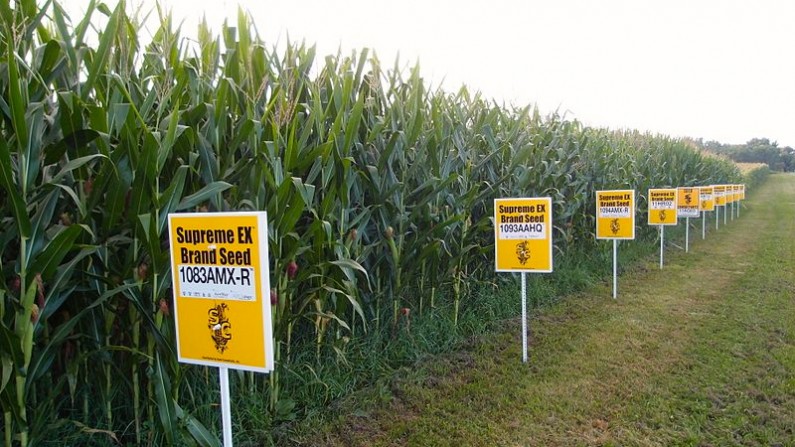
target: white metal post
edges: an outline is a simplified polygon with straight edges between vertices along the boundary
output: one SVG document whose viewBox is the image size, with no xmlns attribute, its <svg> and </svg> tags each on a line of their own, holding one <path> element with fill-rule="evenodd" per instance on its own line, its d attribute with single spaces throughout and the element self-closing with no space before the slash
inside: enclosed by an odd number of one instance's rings
<svg viewBox="0 0 795 447">
<path fill-rule="evenodd" d="M 686 253 L 689 252 L 689 217 L 686 217 L 686 242 L 685 246 L 686 250 Z"/>
<path fill-rule="evenodd" d="M 716 230 L 720 229 L 719 228 L 719 221 L 720 207 L 716 206 L 715 209 L 715 219 L 716 217 L 715 224 Z"/>
<path fill-rule="evenodd" d="M 232 447 L 231 405 L 230 400 L 229 382 L 228 373 L 228 368 L 224 367 L 219 367 L 221 400 L 222 420 L 223 442 L 224 447 Z"/>
<path fill-rule="evenodd" d="M 522 306 L 522 335 L 523 355 L 522 359 L 523 363 L 527 363 L 528 358 L 527 341 L 527 326 L 526 291 L 526 273 L 521 271 L 521 284 Z"/>
<path fill-rule="evenodd" d="M 613 299 L 617 299 L 617 244 L 618 240 L 613 238 Z"/>
<path fill-rule="evenodd" d="M 706 229 L 706 211 L 702 211 L 702 240 L 705 239 Z"/>
<path fill-rule="evenodd" d="M 661 224 L 660 229 L 660 269 L 664 268 L 663 267 L 664 257 L 663 253 L 664 251 L 664 232 L 665 226 Z"/>
</svg>

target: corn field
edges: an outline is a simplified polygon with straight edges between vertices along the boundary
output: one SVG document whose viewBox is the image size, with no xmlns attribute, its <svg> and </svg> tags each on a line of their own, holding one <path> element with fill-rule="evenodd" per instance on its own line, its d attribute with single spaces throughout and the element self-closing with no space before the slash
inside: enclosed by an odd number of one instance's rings
<svg viewBox="0 0 795 447">
<path fill-rule="evenodd" d="M 68 17 L 57 1 L 18 0 L 13 5 L 1 0 L 0 87 L 0 177 L 1 265 L 0 312 L 1 392 L 4 445 L 36 445 L 67 432 L 83 443 L 218 445 L 215 410 L 201 399 L 201 391 L 218 383 L 208 368 L 182 365 L 176 361 L 166 218 L 169 213 L 188 211 L 264 210 L 268 211 L 277 367 L 272 375 L 239 374 L 237 392 L 260 396 L 271 414 L 285 407 L 280 385 L 290 374 L 306 374 L 329 353 L 344 360 L 347 341 L 393 326 L 406 308 L 422 312 L 440 300 L 450 300 L 454 322 L 473 284 L 493 282 L 492 202 L 495 197 L 551 196 L 554 204 L 556 253 L 594 249 L 594 190 L 741 183 L 741 172 L 729 161 L 705 156 L 678 139 L 636 132 L 588 128 L 558 115 L 542 116 L 537 109 L 502 106 L 464 88 L 452 93 L 427 85 L 418 67 L 384 66 L 372 51 L 319 56 L 311 45 L 291 42 L 280 48 L 263 43 L 245 12 L 215 35 L 205 23 L 187 40 L 168 13 L 158 10 L 160 25 L 151 42 L 140 41 L 141 19 L 120 5 L 113 10 L 92 0 L 86 17 Z M 295 360 L 296 351 L 309 347 L 316 360 Z"/>
</svg>

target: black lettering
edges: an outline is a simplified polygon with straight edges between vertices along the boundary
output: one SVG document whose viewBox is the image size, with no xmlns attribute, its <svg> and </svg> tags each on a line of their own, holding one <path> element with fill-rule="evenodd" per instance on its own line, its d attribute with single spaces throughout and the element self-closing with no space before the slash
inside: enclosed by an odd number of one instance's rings
<svg viewBox="0 0 795 447">
<path fill-rule="evenodd" d="M 528 223 L 543 223 L 544 221 L 544 216 L 545 215 L 541 214 L 540 215 L 528 216 L 527 220 L 525 221 Z"/>
<path fill-rule="evenodd" d="M 242 227 L 238 227 L 238 237 L 239 243 L 244 244 L 248 244 L 253 243 L 253 239 L 252 234 L 253 227 L 249 226 L 244 226 Z"/>
<path fill-rule="evenodd" d="M 510 206 L 500 205 L 498 209 L 500 214 L 513 214 L 522 213 L 535 212 L 533 206 Z"/>
<path fill-rule="evenodd" d="M 216 263 L 216 252 L 213 250 L 191 250 L 182 246 L 180 249 L 180 259 L 182 264 L 212 264 Z"/>
<path fill-rule="evenodd" d="M 181 227 L 177 227 L 177 243 L 183 243 L 192 244 L 194 245 L 207 243 L 211 244 L 215 243 L 224 244 L 229 244 L 234 243 L 234 231 L 230 229 L 197 229 L 187 230 Z"/>
<path fill-rule="evenodd" d="M 234 273 L 235 268 L 219 268 L 223 273 L 222 272 L 223 283 L 226 284 L 237 285 L 236 280 Z"/>
<path fill-rule="evenodd" d="M 242 286 L 243 285 L 250 286 L 251 284 L 251 280 L 250 276 L 252 271 L 251 269 L 242 268 L 244 269 L 240 269 L 240 275 L 238 279 Z"/>
<path fill-rule="evenodd" d="M 251 257 L 250 248 L 242 251 L 228 250 L 224 248 L 220 248 L 220 263 L 223 265 L 251 265 Z"/>
</svg>

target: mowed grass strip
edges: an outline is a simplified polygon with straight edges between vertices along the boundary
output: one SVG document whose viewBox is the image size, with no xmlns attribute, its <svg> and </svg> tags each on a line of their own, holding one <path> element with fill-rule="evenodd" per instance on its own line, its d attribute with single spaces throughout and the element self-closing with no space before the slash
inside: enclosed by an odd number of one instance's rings
<svg viewBox="0 0 795 447">
<path fill-rule="evenodd" d="M 618 300 L 612 301 L 609 282 L 544 309 L 531 320 L 531 358 L 528 366 L 521 363 L 520 322 L 508 322 L 504 331 L 473 342 L 468 351 L 433 359 L 404 372 L 390 383 L 388 399 L 373 399 L 374 393 L 362 393 L 341 405 L 340 417 L 310 442 L 314 445 L 523 446 L 658 446 L 681 445 L 704 446 L 795 446 L 795 209 L 795 175 L 775 175 L 744 203 L 741 218 L 710 232 L 704 242 L 694 230 L 690 254 L 668 247 L 665 268 L 660 272 L 654 258 L 620 277 Z"/>
</svg>

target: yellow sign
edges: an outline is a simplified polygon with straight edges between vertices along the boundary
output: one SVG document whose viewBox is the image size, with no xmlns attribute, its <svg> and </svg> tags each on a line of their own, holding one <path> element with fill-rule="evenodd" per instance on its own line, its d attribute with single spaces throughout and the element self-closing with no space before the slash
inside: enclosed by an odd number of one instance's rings
<svg viewBox="0 0 795 447">
<path fill-rule="evenodd" d="M 513 198 L 495 199 L 494 204 L 495 240 L 495 266 L 497 272 L 553 272 L 552 249 L 552 203 L 550 197 L 542 198 Z"/>
<path fill-rule="evenodd" d="M 672 188 L 666 189 L 648 189 L 648 225 L 677 225 L 677 212 L 676 189 Z"/>
<path fill-rule="evenodd" d="M 169 228 L 178 358 L 180 362 L 261 372 L 273 370 L 273 342 L 271 322 L 267 217 L 265 212 L 233 212 L 229 213 L 203 213 L 169 214 Z"/>
<path fill-rule="evenodd" d="M 740 198 L 741 200 L 745 200 L 745 184 L 741 184 L 743 185 L 740 185 Z"/>
<path fill-rule="evenodd" d="M 738 185 L 733 185 L 734 189 L 734 201 L 738 201 L 741 200 L 741 189 L 742 185 L 736 184 Z"/>
<path fill-rule="evenodd" d="M 700 193 L 701 207 L 701 211 L 713 211 L 715 206 L 714 189 L 712 186 L 699 187 Z"/>
<path fill-rule="evenodd" d="M 634 190 L 607 190 L 607 191 L 596 191 L 596 235 L 597 239 L 634 239 L 635 231 L 635 207 Z"/>
<path fill-rule="evenodd" d="M 734 200 L 734 189 L 733 191 L 734 186 L 732 185 L 724 185 L 724 191 L 725 201 L 727 205 L 732 203 Z"/>
<path fill-rule="evenodd" d="M 679 187 L 677 190 L 677 212 L 679 217 L 689 217 L 696 218 L 700 216 L 700 196 L 699 189 L 694 187 Z"/>
<path fill-rule="evenodd" d="M 725 188 L 726 189 L 725 185 L 713 185 L 714 194 L 715 200 L 715 206 L 726 206 Z"/>
</svg>

